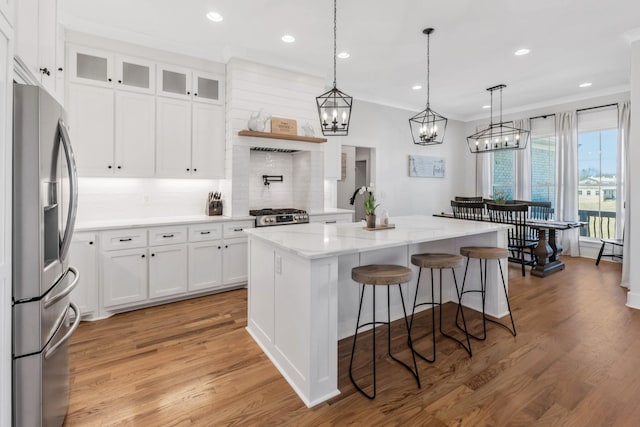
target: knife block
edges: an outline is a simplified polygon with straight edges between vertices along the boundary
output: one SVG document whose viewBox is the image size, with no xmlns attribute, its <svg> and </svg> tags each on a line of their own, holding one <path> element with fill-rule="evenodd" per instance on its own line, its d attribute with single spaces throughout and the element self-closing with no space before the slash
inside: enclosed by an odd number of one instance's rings
<svg viewBox="0 0 640 427">
<path fill-rule="evenodd" d="M 211 216 L 219 216 L 223 214 L 223 204 L 221 200 L 215 200 L 208 203 L 207 202 L 206 211 L 206 215 Z"/>
</svg>

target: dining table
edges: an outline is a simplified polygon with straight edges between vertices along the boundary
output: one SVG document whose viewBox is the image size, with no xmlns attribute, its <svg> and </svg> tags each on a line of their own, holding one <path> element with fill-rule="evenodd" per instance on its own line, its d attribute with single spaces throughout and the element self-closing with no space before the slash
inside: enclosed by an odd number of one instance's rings
<svg viewBox="0 0 640 427">
<path fill-rule="evenodd" d="M 565 265 L 561 260 L 559 256 L 563 249 L 560 241 L 557 237 L 559 231 L 576 229 L 584 226 L 588 223 L 580 221 L 566 221 L 533 219 L 527 219 L 525 224 L 529 227 L 537 231 L 537 242 L 533 252 L 536 258 L 536 264 L 532 267 L 531 274 L 538 277 L 545 277 L 553 273 L 564 269 Z M 466 221 L 483 221 L 490 222 L 489 217 L 485 215 L 477 220 L 473 220 L 456 218 L 454 214 L 450 212 L 441 212 L 433 215 L 437 217 L 454 218 Z"/>
</svg>

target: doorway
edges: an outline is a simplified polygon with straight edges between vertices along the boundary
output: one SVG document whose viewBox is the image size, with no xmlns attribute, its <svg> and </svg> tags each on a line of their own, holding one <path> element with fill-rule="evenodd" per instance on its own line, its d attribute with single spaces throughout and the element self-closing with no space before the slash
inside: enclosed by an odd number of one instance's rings
<svg viewBox="0 0 640 427">
<path fill-rule="evenodd" d="M 355 210 L 354 219 L 357 222 L 365 218 L 364 205 L 363 206 L 362 196 L 357 193 L 358 189 L 364 186 L 369 186 L 372 181 L 374 181 L 373 164 L 374 149 L 366 147 L 342 146 L 342 165 L 341 178 L 337 183 L 337 207 L 343 209 Z M 353 198 L 353 204 L 350 203 Z"/>
</svg>

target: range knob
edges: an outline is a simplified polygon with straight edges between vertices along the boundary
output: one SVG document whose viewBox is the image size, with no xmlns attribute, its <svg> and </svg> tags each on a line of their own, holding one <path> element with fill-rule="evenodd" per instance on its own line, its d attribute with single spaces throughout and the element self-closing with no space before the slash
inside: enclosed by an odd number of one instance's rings
<svg viewBox="0 0 640 427">
<path fill-rule="evenodd" d="M 297 215 L 296 215 L 292 218 L 297 221 L 298 220 L 301 218 Z"/>
</svg>

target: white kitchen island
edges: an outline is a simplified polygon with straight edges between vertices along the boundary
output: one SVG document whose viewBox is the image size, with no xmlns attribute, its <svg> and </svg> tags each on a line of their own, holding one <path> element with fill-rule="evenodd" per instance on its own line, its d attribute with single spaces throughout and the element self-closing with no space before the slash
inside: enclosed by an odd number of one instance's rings
<svg viewBox="0 0 640 427">
<path fill-rule="evenodd" d="M 459 247 L 472 245 L 506 247 L 508 225 L 468 221 L 428 216 L 393 217 L 396 229 L 365 231 L 361 223 L 339 224 L 308 224 L 250 229 L 244 230 L 249 236 L 248 331 L 309 408 L 339 394 L 338 385 L 337 340 L 354 335 L 360 286 L 351 280 L 351 269 L 356 266 L 378 263 L 406 265 L 414 269 L 414 278 L 403 289 L 408 312 L 413 301 L 418 270 L 409 262 L 412 254 L 427 252 L 459 253 Z M 499 318 L 508 313 L 496 262 L 490 262 L 488 268 L 486 313 Z M 443 275 L 443 302 L 458 300 L 450 273 Z M 478 265 L 471 262 L 465 289 L 480 289 Z M 386 319 L 386 291 L 378 289 L 376 318 Z M 391 315 L 393 321 L 403 316 L 399 295 L 391 293 Z M 481 311 L 480 293 L 466 294 L 463 300 L 465 306 Z M 418 300 L 425 301 L 430 293 L 429 275 L 423 275 Z M 363 306 L 362 321 L 366 322 L 371 320 L 371 294 L 367 292 Z M 464 270 L 460 268 L 455 274 L 461 287 Z M 506 281 L 507 265 L 503 259 L 503 267 Z M 436 274 L 436 301 L 439 289 Z"/>
</svg>

